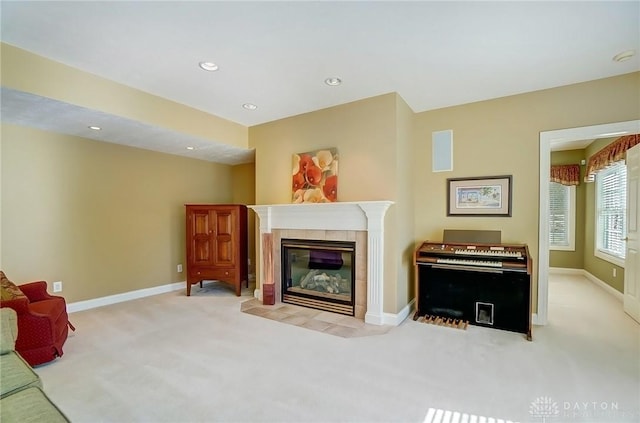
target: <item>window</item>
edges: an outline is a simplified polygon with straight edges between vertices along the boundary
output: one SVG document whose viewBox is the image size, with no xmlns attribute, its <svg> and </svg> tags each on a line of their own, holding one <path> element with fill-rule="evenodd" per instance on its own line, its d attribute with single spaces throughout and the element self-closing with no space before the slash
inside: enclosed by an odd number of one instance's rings
<svg viewBox="0 0 640 423">
<path fill-rule="evenodd" d="M 554 182 L 550 182 L 550 191 L 549 234 L 550 250 L 560 250 L 575 251 L 575 218 L 576 186 L 567 186 Z"/>
<path fill-rule="evenodd" d="M 599 172 L 596 176 L 596 244 L 595 255 L 619 265 L 624 265 L 625 251 L 625 244 L 624 239 L 626 231 L 626 166 L 624 162 L 619 162 Z"/>
</svg>

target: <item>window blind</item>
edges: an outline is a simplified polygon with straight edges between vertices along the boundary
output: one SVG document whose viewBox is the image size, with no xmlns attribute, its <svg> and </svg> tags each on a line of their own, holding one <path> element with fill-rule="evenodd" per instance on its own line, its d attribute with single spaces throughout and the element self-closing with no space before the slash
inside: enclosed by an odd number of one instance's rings
<svg viewBox="0 0 640 423">
<path fill-rule="evenodd" d="M 626 166 L 623 162 L 619 162 L 597 173 L 598 215 L 598 248 L 605 253 L 621 258 L 625 257 L 625 247 L 624 242 L 626 218 Z"/>
<path fill-rule="evenodd" d="M 550 246 L 569 246 L 569 216 L 570 211 L 569 202 L 569 191 L 570 187 L 554 182 L 550 182 L 550 211 L 549 216 L 550 220 L 549 225 L 550 230 L 549 237 Z"/>
</svg>

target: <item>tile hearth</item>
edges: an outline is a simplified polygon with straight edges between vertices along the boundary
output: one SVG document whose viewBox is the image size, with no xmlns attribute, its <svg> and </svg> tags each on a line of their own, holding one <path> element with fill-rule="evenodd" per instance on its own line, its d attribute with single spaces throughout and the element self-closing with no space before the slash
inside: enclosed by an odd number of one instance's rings
<svg viewBox="0 0 640 423">
<path fill-rule="evenodd" d="M 367 324 L 361 319 L 349 316 L 288 304 L 278 303 L 271 306 L 262 304 L 262 302 L 256 299 L 244 301 L 241 305 L 241 311 L 248 314 L 321 332 L 345 338 L 379 335 L 387 333 L 393 327 L 388 325 L 383 326 Z"/>
</svg>

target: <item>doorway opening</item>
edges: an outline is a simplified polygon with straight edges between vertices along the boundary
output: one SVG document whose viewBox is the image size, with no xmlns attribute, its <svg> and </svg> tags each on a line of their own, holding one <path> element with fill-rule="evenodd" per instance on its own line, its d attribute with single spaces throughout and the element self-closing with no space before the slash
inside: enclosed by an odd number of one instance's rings
<svg viewBox="0 0 640 423">
<path fill-rule="evenodd" d="M 533 324 L 546 325 L 548 320 L 549 285 L 549 177 L 550 159 L 552 148 L 565 144 L 578 142 L 582 140 L 594 140 L 600 138 L 606 138 L 618 135 L 640 133 L 640 120 L 622 122 L 541 132 L 539 140 L 540 151 L 539 216 L 538 292 L 537 299 L 538 304 L 537 312 L 533 317 Z"/>
</svg>

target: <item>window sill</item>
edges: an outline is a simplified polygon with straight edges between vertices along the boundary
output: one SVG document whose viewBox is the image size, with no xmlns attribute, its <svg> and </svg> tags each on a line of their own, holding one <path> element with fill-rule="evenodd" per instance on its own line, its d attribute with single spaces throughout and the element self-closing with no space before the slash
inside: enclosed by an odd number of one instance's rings
<svg viewBox="0 0 640 423">
<path fill-rule="evenodd" d="M 614 256 L 603 252 L 597 249 L 594 251 L 594 255 L 599 258 L 603 260 L 607 261 L 620 267 L 624 268 L 625 264 L 625 260 L 619 257 Z"/>
<path fill-rule="evenodd" d="M 549 248 L 551 252 L 552 251 L 560 251 L 575 252 L 575 247 L 570 245 L 571 246 L 552 246 Z"/>
</svg>

